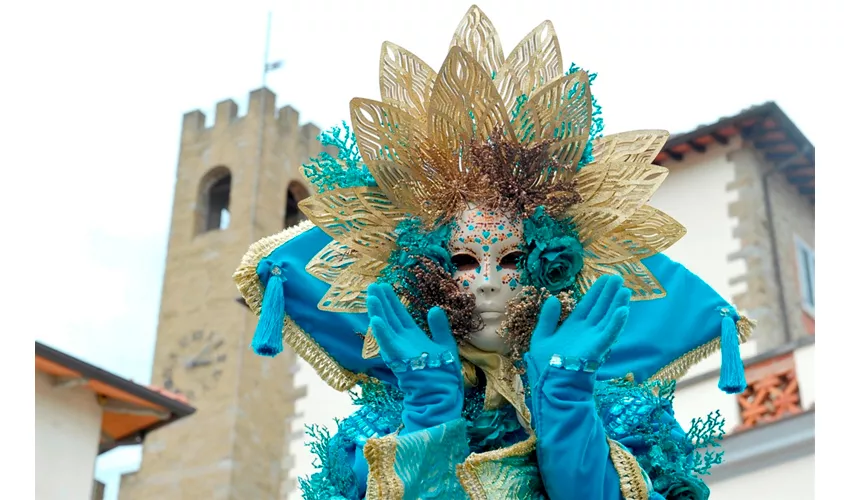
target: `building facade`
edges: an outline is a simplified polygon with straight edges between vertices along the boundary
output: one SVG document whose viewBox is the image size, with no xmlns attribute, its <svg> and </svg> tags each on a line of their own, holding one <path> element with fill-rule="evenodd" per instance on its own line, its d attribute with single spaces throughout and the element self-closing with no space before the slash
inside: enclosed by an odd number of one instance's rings
<svg viewBox="0 0 850 500">
<path fill-rule="evenodd" d="M 132 382 L 42 343 L 35 342 L 35 499 L 42 500 L 102 499 L 105 486 L 94 479 L 95 461 L 97 456 L 119 446 L 140 443 L 151 430 L 165 427 L 191 415 L 195 410 L 180 398 L 157 389 Z"/>
<path fill-rule="evenodd" d="M 672 136 L 655 162 L 670 168 L 670 175 L 653 199 L 654 204 L 682 221 L 690 233 L 668 252 L 671 256 L 692 267 L 726 298 L 759 322 L 758 351 L 767 351 L 814 333 L 814 209 L 815 183 L 813 146 L 774 102 L 770 102 L 684 134 Z"/>
<path fill-rule="evenodd" d="M 747 316 L 759 322 L 753 339 L 741 347 L 749 386 L 743 394 L 732 396 L 721 393 L 716 387 L 720 363 L 719 353 L 700 363 L 678 385 L 674 407 L 678 421 L 688 430 L 692 419 L 702 417 L 717 409 L 726 420 L 723 461 L 706 479 L 715 497 L 726 499 L 774 498 L 779 499 L 814 498 L 815 318 L 815 224 L 814 220 L 815 176 L 813 147 L 775 103 L 768 103 L 671 138 L 655 162 L 669 168 L 670 174 L 651 203 L 676 218 L 688 228 L 688 234 L 666 253 L 696 272 Z"/>
<path fill-rule="evenodd" d="M 273 359 L 258 357 L 249 348 L 257 318 L 235 300 L 238 294 L 231 277 L 247 247 L 261 237 L 276 233 L 300 219 L 292 209 L 308 192 L 301 179 L 299 166 L 320 152 L 319 129 L 311 124 L 299 125 L 298 112 L 290 107 L 276 108 L 275 94 L 265 88 L 251 92 L 247 111 L 240 115 L 234 100 L 218 102 L 213 123 L 208 126 L 204 113 L 194 110 L 184 116 L 152 379 L 153 383 L 186 396 L 198 410 L 191 422 L 179 423 L 150 435 L 145 443 L 140 471 L 123 476 L 119 495 L 122 500 L 175 499 L 278 500 L 297 487 L 287 476 L 292 460 L 288 452 L 295 403 L 306 391 L 294 385 L 295 357 L 289 350 Z"/>
<path fill-rule="evenodd" d="M 70 498 L 87 498 L 92 494 L 95 462 L 98 452 L 102 415 L 102 409 L 91 392 L 83 388 L 69 388 L 65 390 L 56 390 L 53 379 L 49 375 L 35 371 L 35 447 L 36 499 Z"/>
</svg>

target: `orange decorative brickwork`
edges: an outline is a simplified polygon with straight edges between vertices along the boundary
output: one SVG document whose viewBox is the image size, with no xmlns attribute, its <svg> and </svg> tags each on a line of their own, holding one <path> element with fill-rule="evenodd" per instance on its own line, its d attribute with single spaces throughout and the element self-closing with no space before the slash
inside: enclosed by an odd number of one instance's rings
<svg viewBox="0 0 850 500">
<path fill-rule="evenodd" d="M 741 425 L 735 430 L 743 430 L 774 421 L 787 416 L 801 413 L 800 397 L 793 354 L 789 354 L 748 367 L 746 371 L 748 383 L 747 389 L 737 396 L 741 417 Z"/>
</svg>

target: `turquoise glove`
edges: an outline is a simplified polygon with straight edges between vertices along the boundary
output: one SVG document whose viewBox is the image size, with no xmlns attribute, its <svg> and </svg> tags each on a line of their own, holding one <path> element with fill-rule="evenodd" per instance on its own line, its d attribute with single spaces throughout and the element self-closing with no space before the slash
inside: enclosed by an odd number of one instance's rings
<svg viewBox="0 0 850 500">
<path fill-rule="evenodd" d="M 561 309 L 560 301 L 553 296 L 544 303 L 531 342 L 529 351 L 525 357 L 531 389 L 532 424 L 538 439 L 537 450 L 538 464 L 546 491 L 550 499 L 621 500 L 620 478 L 610 459 L 610 451 L 603 423 L 597 414 L 593 396 L 596 372 L 625 325 L 631 291 L 624 289 L 622 277 L 605 275 L 597 280 L 563 324 L 558 325 Z"/>
<path fill-rule="evenodd" d="M 373 333 L 380 349 L 380 356 L 397 377 L 399 387 L 404 393 L 402 420 L 404 426 L 401 435 L 447 423 L 460 417 L 463 403 L 463 382 L 457 345 L 452 335 L 448 318 L 443 310 L 435 306 L 429 311 L 427 319 L 432 339 L 420 328 L 398 298 L 389 284 L 372 284 L 367 291 L 367 308 Z"/>
<path fill-rule="evenodd" d="M 529 370 L 529 375 L 532 380 L 538 378 L 545 368 L 549 366 L 592 373 L 599 368 L 625 325 L 631 291 L 623 287 L 623 280 L 621 276 L 604 275 L 597 280 L 562 325 L 557 325 L 561 312 L 561 305 L 557 297 L 550 297 L 544 304 L 539 315 L 537 326 L 533 332 L 529 351 L 525 357 Z"/>
</svg>

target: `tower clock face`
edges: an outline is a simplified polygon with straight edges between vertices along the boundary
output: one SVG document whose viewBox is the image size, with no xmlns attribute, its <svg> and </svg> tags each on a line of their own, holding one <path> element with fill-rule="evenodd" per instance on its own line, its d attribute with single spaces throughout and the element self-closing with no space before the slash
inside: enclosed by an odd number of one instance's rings
<svg viewBox="0 0 850 500">
<path fill-rule="evenodd" d="M 165 389 L 185 396 L 191 401 L 215 388 L 222 375 L 227 356 L 224 347 L 224 337 L 212 331 L 207 332 L 199 330 L 186 335 L 179 340 L 175 348 L 170 352 L 162 374 L 163 385 Z"/>
</svg>

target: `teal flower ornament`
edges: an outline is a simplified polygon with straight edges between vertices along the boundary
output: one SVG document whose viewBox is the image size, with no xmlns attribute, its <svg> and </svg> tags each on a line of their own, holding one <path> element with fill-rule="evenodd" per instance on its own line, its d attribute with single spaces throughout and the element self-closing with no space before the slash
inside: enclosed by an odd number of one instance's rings
<svg viewBox="0 0 850 500">
<path fill-rule="evenodd" d="M 534 240 L 525 261 L 525 272 L 529 281 L 537 286 L 545 288 L 551 293 L 555 295 L 572 287 L 576 282 L 577 277 L 584 265 L 584 249 L 578 240 L 571 236 L 563 236 L 546 241 Z"/>
<path fill-rule="evenodd" d="M 672 480 L 663 481 L 668 484 L 660 486 L 652 483 L 656 490 L 663 494 L 665 499 L 672 500 L 708 500 L 710 492 L 706 484 L 697 477 L 684 474 L 679 474 Z"/>
</svg>

